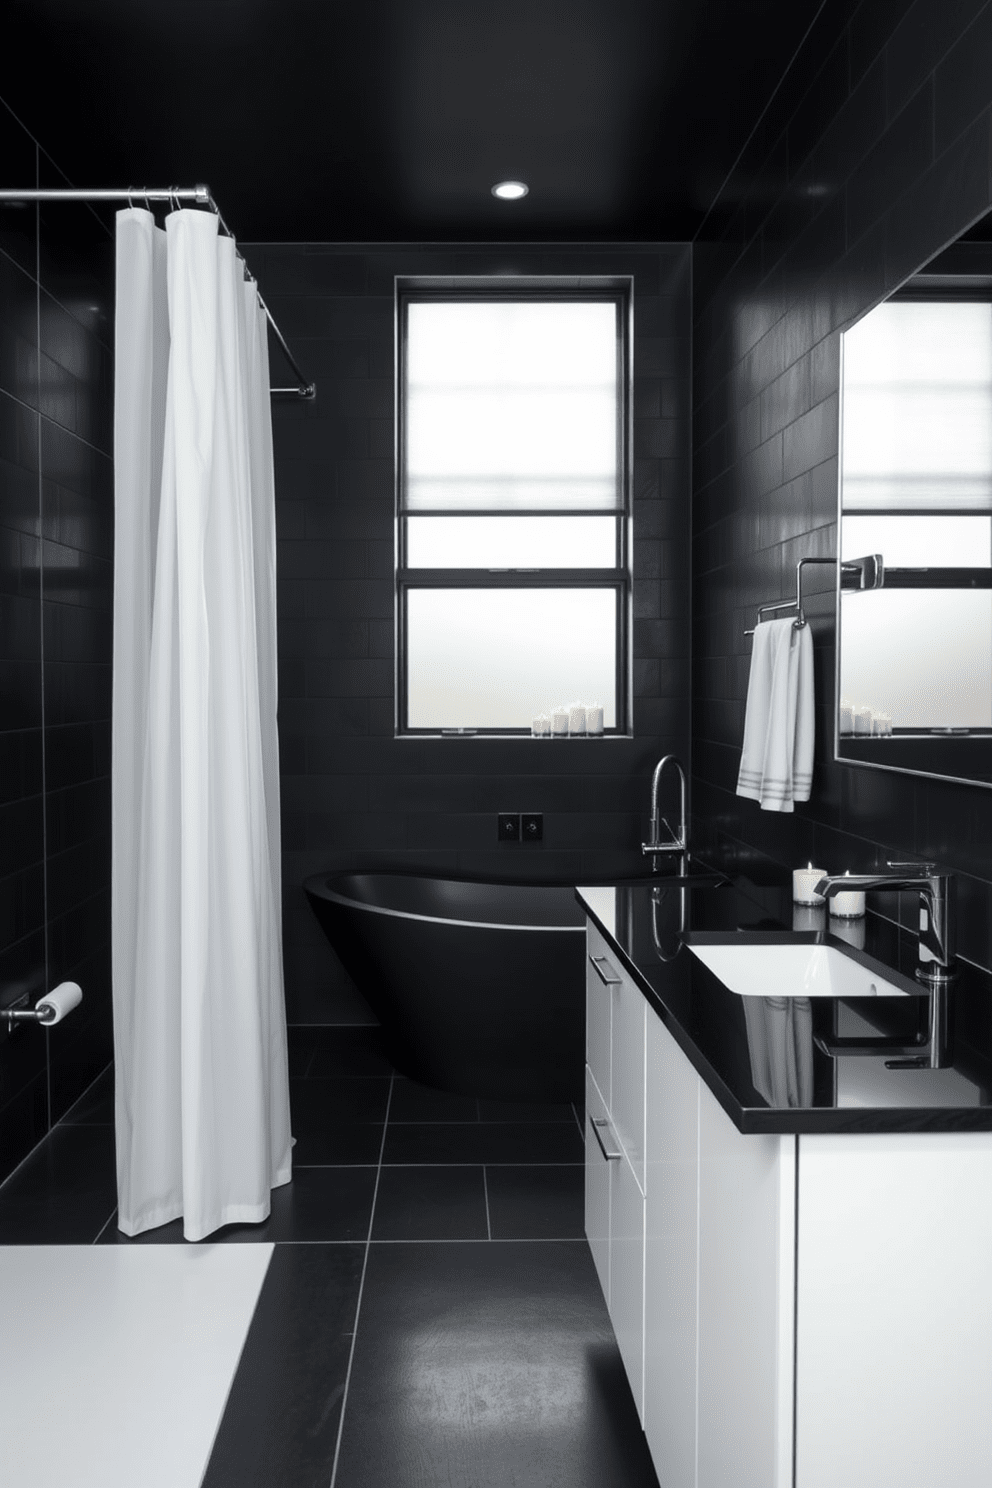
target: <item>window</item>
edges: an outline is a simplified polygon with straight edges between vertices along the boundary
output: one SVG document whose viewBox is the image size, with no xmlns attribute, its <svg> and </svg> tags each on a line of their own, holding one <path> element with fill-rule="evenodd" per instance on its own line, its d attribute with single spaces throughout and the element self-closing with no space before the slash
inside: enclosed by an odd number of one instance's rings
<svg viewBox="0 0 992 1488">
<path fill-rule="evenodd" d="M 397 570 L 397 729 L 402 734 L 435 734 L 448 731 L 530 735 L 533 718 L 574 702 L 602 705 L 606 732 L 625 732 L 629 590 L 627 498 L 627 391 L 629 288 L 615 284 L 578 291 L 502 283 L 453 289 L 401 284 L 399 298 L 399 456 Z"/>
</svg>

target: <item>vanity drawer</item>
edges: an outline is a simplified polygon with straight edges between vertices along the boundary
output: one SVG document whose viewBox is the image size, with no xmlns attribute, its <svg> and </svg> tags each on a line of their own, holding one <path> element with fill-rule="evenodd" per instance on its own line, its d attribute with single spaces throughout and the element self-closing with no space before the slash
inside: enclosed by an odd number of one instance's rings
<svg viewBox="0 0 992 1488">
<path fill-rule="evenodd" d="M 607 1307 L 610 1303 L 610 1213 L 611 1161 L 607 1155 L 611 1150 L 612 1135 L 609 1129 L 606 1105 L 587 1066 L 586 1079 L 585 1153 L 585 1231 Z M 593 1124 L 598 1124 L 602 1145 Z"/>
<path fill-rule="evenodd" d="M 611 1124 L 628 1158 L 639 1189 L 644 1193 L 645 1175 L 644 1159 L 646 1002 L 638 987 L 619 965 L 617 956 L 594 925 L 587 925 L 587 1062 L 610 1117 Z"/>
<path fill-rule="evenodd" d="M 622 1148 L 595 1081 L 587 1067 L 586 1076 L 586 1140 L 585 1221 L 587 1237 L 637 1409 L 643 1424 L 644 1392 L 644 1320 L 645 1200 L 632 1168 Z"/>
<path fill-rule="evenodd" d="M 604 938 L 592 923 L 587 924 L 586 995 L 586 1050 L 587 1064 L 608 1110 L 611 1102 L 611 1035 L 614 980 L 620 976 L 613 953 L 607 948 Z"/>
</svg>

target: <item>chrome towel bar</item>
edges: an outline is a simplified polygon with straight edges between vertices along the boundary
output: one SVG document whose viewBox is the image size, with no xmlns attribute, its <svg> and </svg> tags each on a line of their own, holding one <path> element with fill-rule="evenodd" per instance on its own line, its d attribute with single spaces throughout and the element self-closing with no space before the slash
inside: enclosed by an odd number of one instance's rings
<svg viewBox="0 0 992 1488">
<path fill-rule="evenodd" d="M 881 554 L 873 554 L 851 560 L 845 560 L 841 565 L 841 587 L 850 590 L 868 590 L 882 587 L 884 579 L 884 562 Z M 797 562 L 796 597 L 787 601 L 769 602 L 759 607 L 757 624 L 762 622 L 766 612 L 796 607 L 797 613 L 793 623 L 795 629 L 801 629 L 806 623 L 803 602 L 803 571 L 805 566 L 812 564 L 835 564 L 839 561 L 833 557 L 822 558 L 806 557 Z M 744 631 L 745 635 L 753 635 L 756 627 Z M 845 578 L 854 582 L 845 583 Z"/>
</svg>

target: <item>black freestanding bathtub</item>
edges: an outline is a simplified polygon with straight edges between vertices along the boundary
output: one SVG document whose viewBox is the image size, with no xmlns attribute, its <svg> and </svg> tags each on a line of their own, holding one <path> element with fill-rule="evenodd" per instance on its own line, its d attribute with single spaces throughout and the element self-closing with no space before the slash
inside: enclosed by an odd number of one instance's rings
<svg viewBox="0 0 992 1488">
<path fill-rule="evenodd" d="M 315 875 L 303 885 L 315 913 L 334 950 L 380 1020 L 390 1057 L 401 1072 L 420 1082 L 458 1093 L 505 1100 L 563 1102 L 582 1098 L 584 1055 L 584 918 L 570 885 L 512 885 L 389 874 L 355 872 Z"/>
</svg>

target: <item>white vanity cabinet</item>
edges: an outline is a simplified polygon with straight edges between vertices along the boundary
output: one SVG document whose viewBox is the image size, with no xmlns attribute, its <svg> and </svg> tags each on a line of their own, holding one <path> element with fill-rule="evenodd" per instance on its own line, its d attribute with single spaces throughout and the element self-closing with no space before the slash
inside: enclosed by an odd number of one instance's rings
<svg viewBox="0 0 992 1488">
<path fill-rule="evenodd" d="M 591 1247 L 662 1488 L 955 1488 L 992 1482 L 992 1132 L 741 1134 L 594 926 L 589 925 L 589 955 L 606 958 L 608 987 L 588 962 L 587 1225 Z M 607 1123 L 598 1130 L 614 1159 L 605 1159 L 591 1124 L 593 1117 Z M 640 995 L 640 1018 L 627 991 Z M 640 1078 L 643 1100 L 630 1089 Z"/>
</svg>

